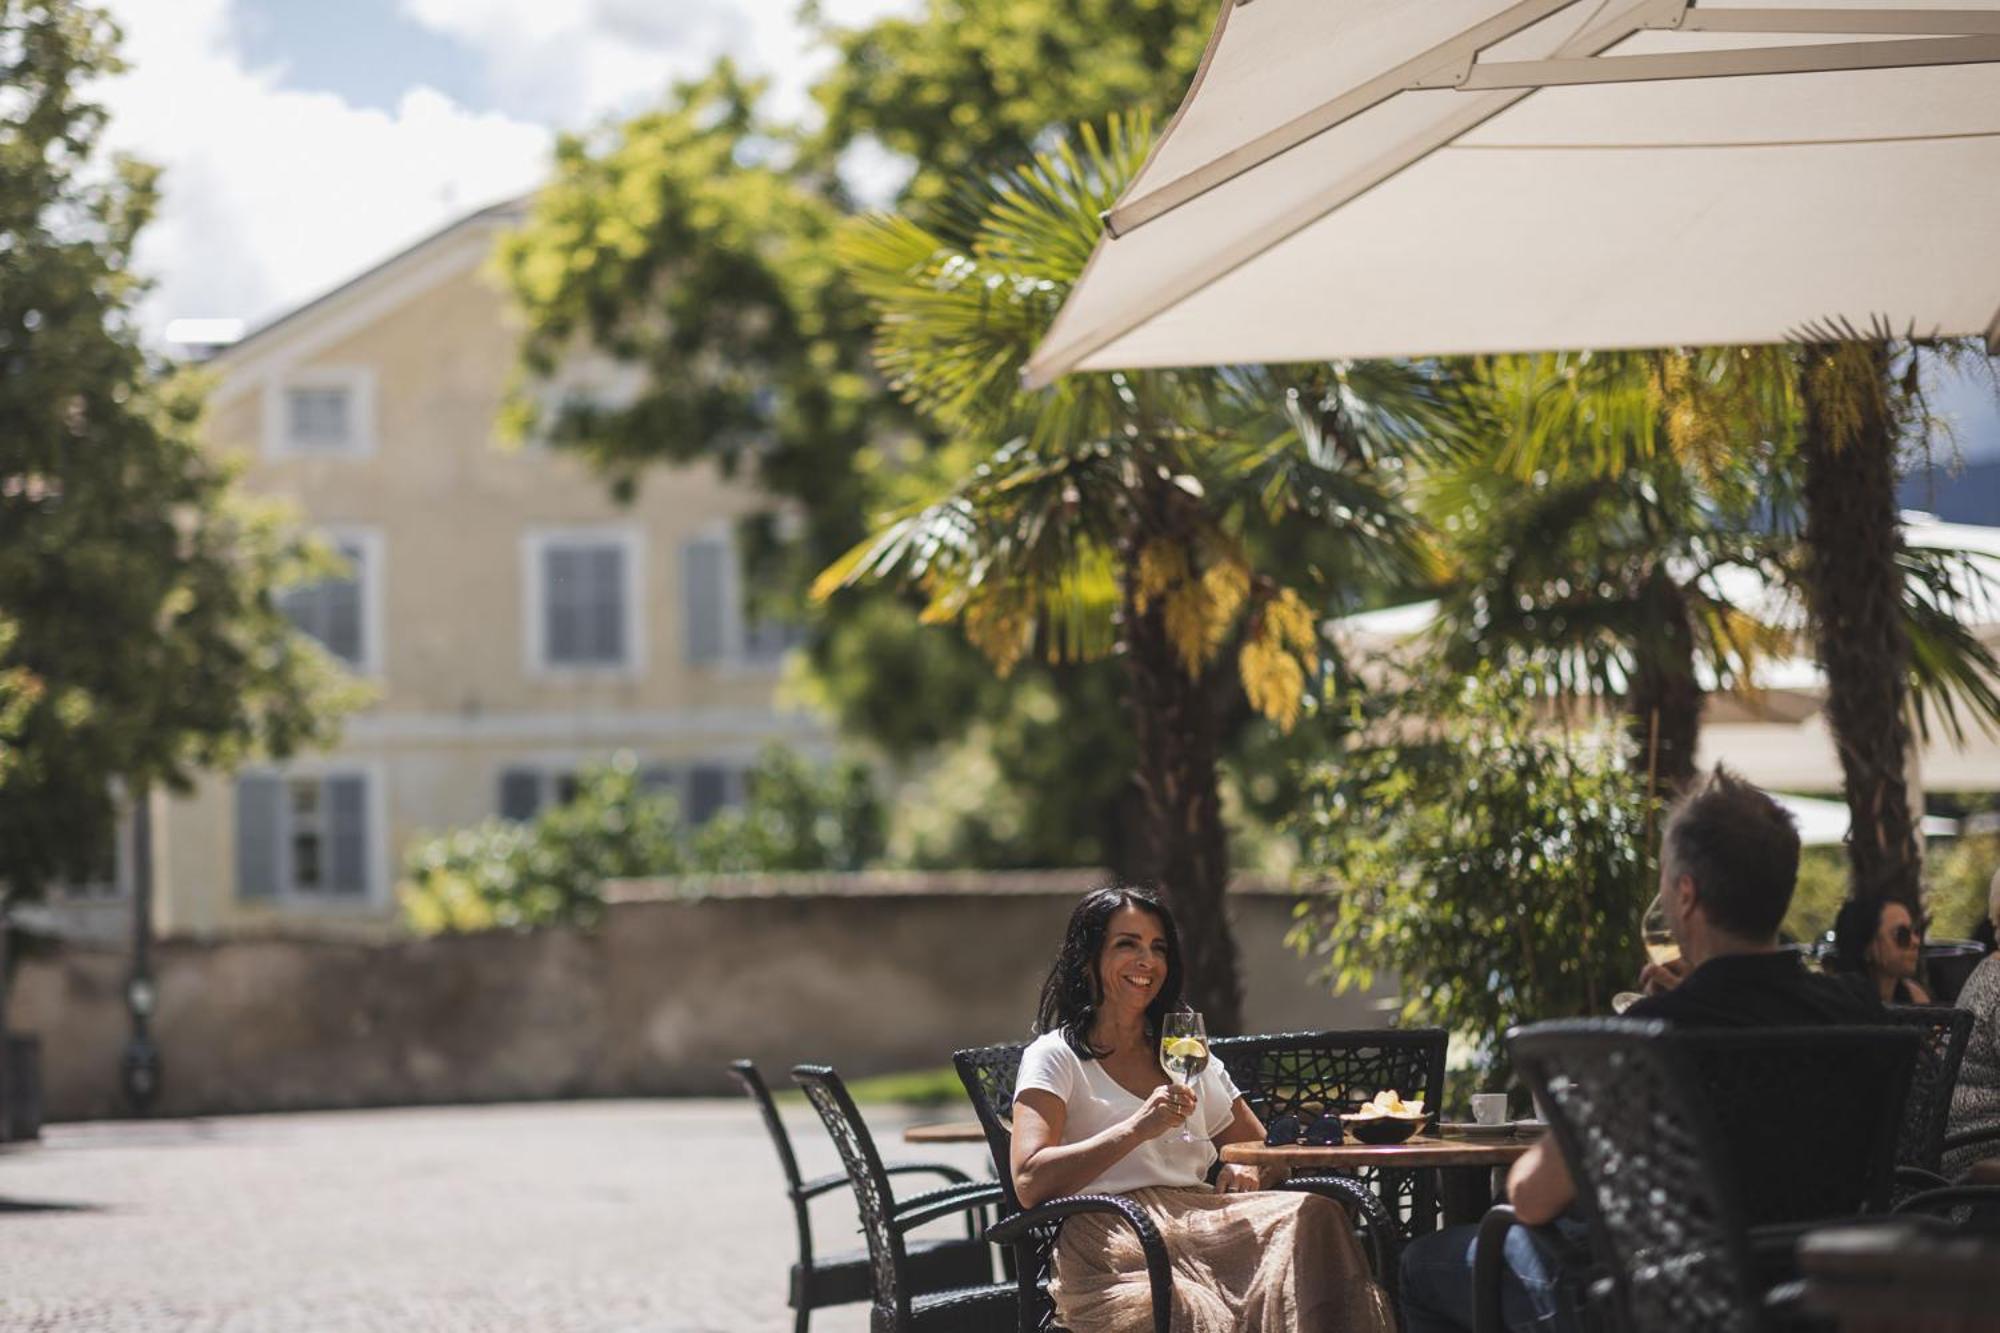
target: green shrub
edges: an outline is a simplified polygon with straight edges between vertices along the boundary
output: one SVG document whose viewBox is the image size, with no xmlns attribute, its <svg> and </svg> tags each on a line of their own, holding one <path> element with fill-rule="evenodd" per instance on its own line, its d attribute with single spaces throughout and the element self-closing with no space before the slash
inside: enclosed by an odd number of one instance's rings
<svg viewBox="0 0 2000 1333">
<path fill-rule="evenodd" d="M 1649 805 L 1642 778 L 1629 772 L 1610 733 L 1575 734 L 1549 725 L 1546 682 L 1525 673 L 1484 673 L 1445 685 L 1351 701 L 1340 751 L 1306 767 L 1307 808 L 1301 819 L 1307 866 L 1324 881 L 1320 893 L 1300 905 L 1294 945 L 1323 955 L 1337 990 L 1367 988 L 1383 973 L 1401 980 L 1404 1021 L 1440 1025 L 1464 1037 L 1475 1065 L 1496 1081 L 1505 1062 L 1500 1037 L 1515 1023 L 1608 1012 L 1611 995 L 1629 986 L 1644 960 L 1637 925 L 1657 883 L 1647 851 Z"/>
<path fill-rule="evenodd" d="M 881 854 L 885 818 L 866 767 L 850 762 L 815 770 L 781 747 L 770 747 L 749 775 L 744 806 L 726 810 L 695 830 L 683 826 L 672 796 L 647 790 L 629 753 L 580 774 L 576 796 L 523 824 L 496 819 L 428 838 L 410 850 L 399 894 L 406 923 L 420 934 L 496 928 L 594 924 L 603 911 L 602 884 L 609 879 L 716 873 L 859 870 Z"/>
</svg>

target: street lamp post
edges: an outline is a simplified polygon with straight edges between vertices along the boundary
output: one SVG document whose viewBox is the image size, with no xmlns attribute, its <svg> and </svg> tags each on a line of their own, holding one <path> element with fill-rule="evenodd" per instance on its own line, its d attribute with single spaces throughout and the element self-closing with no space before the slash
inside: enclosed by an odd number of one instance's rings
<svg viewBox="0 0 2000 1333">
<path fill-rule="evenodd" d="M 131 1033 L 121 1061 L 122 1084 L 134 1115 L 149 1115 L 159 1092 L 162 1069 L 161 1058 L 150 1032 L 150 1021 L 155 1009 L 157 993 L 150 966 L 153 873 L 149 791 L 142 787 L 137 791 L 133 809 L 133 859 L 134 905 L 132 970 L 126 986 L 126 999 L 131 1020 Z"/>
</svg>

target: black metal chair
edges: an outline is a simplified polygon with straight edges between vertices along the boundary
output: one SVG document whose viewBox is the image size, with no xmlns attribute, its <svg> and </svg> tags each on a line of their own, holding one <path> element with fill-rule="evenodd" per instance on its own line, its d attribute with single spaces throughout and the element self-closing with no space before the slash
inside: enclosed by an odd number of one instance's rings
<svg viewBox="0 0 2000 1333">
<path fill-rule="evenodd" d="M 920 1288 L 907 1232 L 936 1220 L 981 1211 L 1002 1201 L 1003 1193 L 997 1184 L 958 1185 L 900 1200 L 895 1197 L 873 1139 L 839 1076 L 827 1066 L 799 1065 L 791 1071 L 836 1144 L 855 1194 L 867 1243 L 871 1286 L 871 1333 L 1003 1333 L 1013 1327 L 1016 1296 L 1012 1283 L 992 1281 L 990 1249 L 986 1251 L 983 1271 L 976 1281 L 947 1287 Z"/>
<path fill-rule="evenodd" d="M 1134 1231 L 1145 1255 L 1152 1296 L 1153 1333 L 1169 1333 L 1172 1306 L 1170 1258 L 1156 1227 L 1139 1206 L 1119 1195 L 1075 1195 L 1022 1209 L 1012 1187 L 1010 1110 L 1024 1045 L 1008 1044 L 954 1052 L 953 1061 L 983 1127 L 1005 1198 L 1004 1217 L 987 1233 L 989 1240 L 1013 1249 L 1020 1333 L 1061 1333 L 1047 1289 L 1051 1264 L 1061 1226 L 1070 1217 L 1088 1213 L 1113 1214 Z M 1334 1176 L 1294 1180 L 1277 1188 L 1333 1198 L 1363 1222 L 1363 1233 L 1377 1278 L 1394 1304 L 1397 1254 L 1396 1228 L 1380 1201 L 1360 1182 Z"/>
<path fill-rule="evenodd" d="M 1437 1113 L 1443 1101 L 1448 1033 L 1435 1027 L 1404 1029 L 1343 1030 L 1218 1038 L 1210 1046 L 1256 1113 L 1268 1125 L 1281 1115 L 1295 1116 L 1305 1129 L 1322 1117 L 1356 1111 L 1378 1091 L 1392 1089 L 1407 1097 L 1423 1097 L 1427 1110 Z M 1436 1227 L 1439 1206 L 1434 1172 L 1366 1169 L 1350 1173 L 1314 1173 L 1313 1178 L 1355 1179 L 1373 1187 L 1405 1239 L 1428 1233 Z"/>
<path fill-rule="evenodd" d="M 1940 1005 L 1952 1005 L 1971 974 L 1984 959 L 1987 952 L 1984 945 L 1971 940 L 1953 939 L 1930 939 L 1922 946 L 1921 957 L 1933 999 Z"/>
<path fill-rule="evenodd" d="M 1949 1183 L 1942 1173 L 1949 1111 L 1960 1068 L 1973 1029 L 1973 1016 L 1969 1011 L 1933 1006 L 1891 1006 L 1886 1007 L 1890 1021 L 1917 1029 L 1921 1036 L 1898 1136 L 1895 1195 L 1900 1200 L 1921 1191 L 1943 1187 Z"/>
<path fill-rule="evenodd" d="M 1909 1080 L 1923 1034 L 1909 1026 L 1688 1030 L 1653 1021 L 1587 1020 L 1536 1025 L 1508 1037 L 1516 1068 L 1535 1093 L 1577 1186 L 1578 1206 L 1590 1228 L 1595 1273 L 1581 1281 L 1593 1319 L 1631 1333 L 1694 1329 L 1736 1333 L 1778 1326 L 1785 1318 L 1798 1236 L 1813 1223 L 1887 1211 Z M 1476 1328 L 1499 1330 L 1500 1250 L 1512 1213 L 1502 1205 L 1481 1226 L 1475 1277 Z"/>
<path fill-rule="evenodd" d="M 795 1312 L 795 1333 L 807 1333 L 812 1310 L 871 1299 L 869 1254 L 864 1250 L 819 1257 L 814 1250 L 809 1204 L 812 1199 L 852 1186 L 846 1170 L 810 1180 L 802 1179 L 789 1137 L 767 1085 L 753 1062 L 739 1059 L 730 1065 L 731 1074 L 757 1106 L 778 1155 L 795 1217 L 800 1257 L 789 1273 L 788 1304 Z M 906 1242 L 905 1251 L 910 1280 L 915 1291 L 950 1290 L 991 1280 L 991 1248 L 980 1236 L 983 1220 L 975 1211 L 967 1211 L 967 1237 Z M 987 1189 L 956 1168 L 943 1163 L 901 1163 L 882 1167 L 885 1176 L 930 1174 L 943 1178 L 949 1187 L 964 1191 Z"/>
</svg>

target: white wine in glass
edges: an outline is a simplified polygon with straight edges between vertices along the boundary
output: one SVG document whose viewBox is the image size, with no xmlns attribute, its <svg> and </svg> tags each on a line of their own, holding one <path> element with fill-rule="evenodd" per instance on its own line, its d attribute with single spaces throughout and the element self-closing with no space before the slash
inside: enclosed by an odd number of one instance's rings
<svg viewBox="0 0 2000 1333">
<path fill-rule="evenodd" d="M 1642 940 L 1649 959 L 1654 965 L 1664 965 L 1681 959 L 1681 947 L 1672 932 L 1661 895 L 1656 894 L 1646 910 L 1641 923 Z"/>
<path fill-rule="evenodd" d="M 1161 1033 L 1161 1063 L 1170 1078 L 1190 1088 L 1207 1066 L 1210 1057 L 1202 1014 L 1191 1010 L 1181 1010 L 1164 1015 Z M 1184 1122 L 1179 1138 L 1180 1143 L 1193 1143 L 1198 1141 Z"/>
<path fill-rule="evenodd" d="M 1680 946 L 1672 932 L 1661 895 L 1656 894 L 1643 914 L 1641 926 L 1642 942 L 1650 962 L 1656 965 L 1663 965 L 1679 960 L 1681 956 Z M 1625 991 L 1612 996 L 1611 1005 L 1614 1013 L 1621 1014 L 1643 997 L 1639 992 Z"/>
</svg>

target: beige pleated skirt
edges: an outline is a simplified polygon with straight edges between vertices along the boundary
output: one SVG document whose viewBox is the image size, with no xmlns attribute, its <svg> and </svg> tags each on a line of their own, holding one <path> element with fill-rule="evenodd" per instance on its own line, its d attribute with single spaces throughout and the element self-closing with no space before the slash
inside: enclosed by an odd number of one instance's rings
<svg viewBox="0 0 2000 1333">
<path fill-rule="evenodd" d="M 1165 1242 L 1173 1272 L 1172 1330 L 1186 1333 L 1394 1333 L 1395 1325 L 1383 1292 L 1372 1279 L 1348 1215 L 1336 1202 L 1314 1195 L 1267 1192 L 1221 1195 L 1206 1187 L 1144 1189 L 1128 1195 L 1153 1219 Z M 1129 1227 L 1110 1215 L 1086 1214 L 1066 1221 L 1058 1238 L 1051 1289 L 1061 1324 L 1073 1333 L 1143 1333 L 1151 1328 L 1151 1295 L 1141 1246 Z"/>
</svg>

